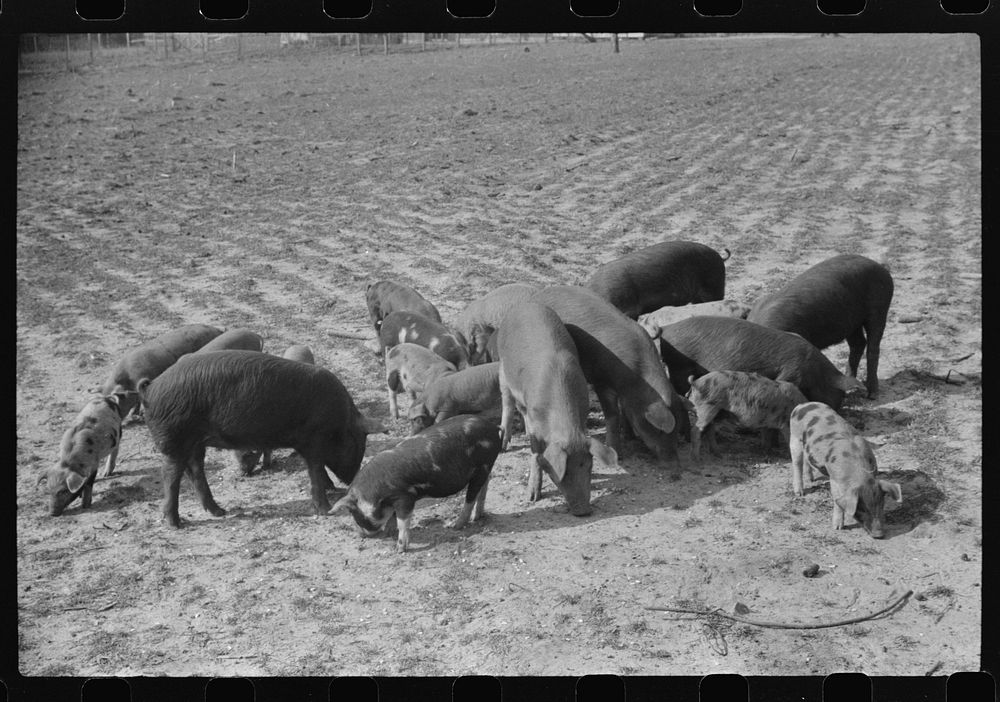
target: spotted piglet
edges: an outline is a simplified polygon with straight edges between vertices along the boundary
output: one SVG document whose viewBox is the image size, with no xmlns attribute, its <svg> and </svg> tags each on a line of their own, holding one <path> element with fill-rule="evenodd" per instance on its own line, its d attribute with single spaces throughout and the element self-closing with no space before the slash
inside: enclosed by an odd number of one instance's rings
<svg viewBox="0 0 1000 702">
<path fill-rule="evenodd" d="M 71 427 L 64 432 L 60 447 L 60 462 L 40 474 L 38 483 L 47 482 L 49 494 L 49 515 L 58 517 L 76 497 L 81 497 L 83 509 L 91 506 L 93 484 L 96 478 L 108 476 L 113 472 L 119 448 L 123 410 L 122 393 L 94 398 L 84 406 Z"/>
<path fill-rule="evenodd" d="M 501 447 L 499 426 L 480 417 L 471 415 L 459 415 L 445 420 L 377 455 L 365 464 L 351 483 L 346 495 L 337 502 L 329 512 L 334 515 L 349 513 L 364 534 L 374 537 L 395 516 L 398 528 L 397 550 L 405 553 L 409 544 L 411 518 L 416 501 L 423 497 L 446 498 L 466 488 L 465 503 L 458 517 L 449 526 L 456 529 L 464 528 L 471 518 L 475 521 L 482 517 L 490 473 Z"/>
<path fill-rule="evenodd" d="M 801 496 L 803 492 L 803 472 L 807 466 L 829 476 L 831 495 L 834 499 L 833 528 L 840 529 L 859 520 L 873 538 L 884 538 L 884 499 L 887 494 L 901 503 L 901 485 L 877 478 L 877 465 L 872 446 L 849 424 L 828 406 L 817 401 L 797 405 L 791 413 L 789 446 L 792 458 L 792 481 L 795 494 Z"/>
<path fill-rule="evenodd" d="M 752 429 L 762 429 L 762 445 L 767 446 L 770 442 L 770 430 L 779 430 L 786 444 L 789 439 L 789 417 L 795 406 L 807 401 L 801 391 L 791 382 L 772 380 L 756 373 L 733 371 L 714 371 L 697 378 L 689 376 L 690 391 L 689 398 L 697 413 L 697 422 L 692 431 L 692 458 L 700 458 L 701 437 L 707 438 L 710 452 L 714 455 L 719 454 L 715 436 L 716 419 L 734 419 L 742 426 Z"/>
</svg>

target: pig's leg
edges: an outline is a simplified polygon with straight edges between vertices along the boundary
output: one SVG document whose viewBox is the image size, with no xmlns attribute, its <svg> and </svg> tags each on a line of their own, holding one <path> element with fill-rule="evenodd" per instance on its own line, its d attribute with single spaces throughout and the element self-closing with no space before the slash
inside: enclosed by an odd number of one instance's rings
<svg viewBox="0 0 1000 702">
<path fill-rule="evenodd" d="M 476 510 L 476 519 L 482 516 L 482 504 L 485 500 L 485 492 L 489 478 L 491 466 L 479 466 L 474 471 L 466 490 L 466 498 L 459 516 L 447 526 L 456 529 L 461 529 L 465 527 L 473 513 L 474 506 Z M 483 495 L 480 501 L 479 494 Z"/>
<path fill-rule="evenodd" d="M 501 450 L 506 450 L 510 440 L 513 415 L 515 407 L 515 400 L 512 392 L 506 381 L 504 370 L 501 364 L 499 376 L 499 384 L 501 392 L 502 411 L 501 416 Z"/>
<path fill-rule="evenodd" d="M 847 374 L 852 377 L 856 377 L 860 360 L 864 352 L 866 345 L 866 338 L 862 327 L 858 327 L 846 339 L 849 346 L 849 353 Z"/>
<path fill-rule="evenodd" d="M 886 314 L 881 311 L 870 316 L 869 320 L 865 325 L 865 330 L 867 334 L 867 370 L 866 385 L 869 398 L 876 398 L 878 394 L 878 369 L 880 354 L 880 344 L 886 322 Z"/>
<path fill-rule="evenodd" d="M 232 453 L 240 467 L 241 472 L 245 476 L 251 475 L 257 463 L 259 456 L 257 452 L 253 451 L 233 450 Z"/>
<path fill-rule="evenodd" d="M 786 425 L 779 428 L 778 430 L 781 436 L 781 447 L 789 446 L 790 440 L 790 434 L 789 427 Z"/>
<path fill-rule="evenodd" d="M 115 468 L 120 444 L 117 440 L 112 450 L 98 474 L 98 477 L 104 478 L 110 476 Z"/>
<path fill-rule="evenodd" d="M 326 472 L 323 462 L 311 456 L 303 456 L 306 460 L 308 473 L 310 478 L 311 498 L 314 510 L 317 515 L 325 515 L 330 509 L 330 504 L 326 494 L 327 484 L 331 483 L 329 477 Z"/>
<path fill-rule="evenodd" d="M 542 469 L 540 463 L 541 454 L 534 453 L 531 460 L 529 470 L 528 489 L 528 500 L 532 502 L 540 500 L 542 492 Z"/>
<path fill-rule="evenodd" d="M 164 498 L 161 510 L 164 518 L 168 525 L 174 528 L 179 528 L 181 524 L 178 509 L 179 488 L 182 475 L 186 472 L 187 459 L 168 458 L 162 469 L 162 478 Z"/>
<path fill-rule="evenodd" d="M 595 387 L 595 392 L 598 397 L 605 418 L 606 428 L 606 445 L 615 450 L 619 457 L 622 457 L 621 442 L 621 414 L 620 414 L 617 394 L 610 387 Z"/>
<path fill-rule="evenodd" d="M 272 451 L 268 449 L 263 450 L 262 467 L 263 470 L 267 470 L 271 469 L 272 465 Z"/>
<path fill-rule="evenodd" d="M 799 436 L 792 434 L 789 440 L 789 446 L 791 457 L 792 485 L 794 494 L 801 497 L 804 493 L 803 484 L 804 454 L 803 446 Z"/>
<path fill-rule="evenodd" d="M 712 423 L 720 410 L 712 405 L 698 405 L 696 409 L 697 421 L 691 432 L 692 436 L 692 456 L 696 458 L 700 458 L 700 451 L 702 438 L 708 438 L 709 450 L 714 453 L 712 448 L 714 439 L 714 434 Z"/>
<path fill-rule="evenodd" d="M 390 387 L 388 391 L 389 395 L 389 407 L 391 412 L 394 419 L 398 419 L 399 415 L 398 411 L 397 396 L 396 392 Z"/>
<path fill-rule="evenodd" d="M 204 509 L 214 516 L 219 517 L 226 515 L 226 511 L 216 503 L 211 493 L 204 470 L 204 461 L 206 450 L 205 446 L 201 446 L 196 449 L 192 458 L 189 462 L 189 473 Z"/>
<path fill-rule="evenodd" d="M 91 475 L 85 483 L 82 489 L 82 493 L 81 508 L 85 509 L 90 507 L 92 500 L 93 484 L 97 473 Z"/>
<path fill-rule="evenodd" d="M 394 506 L 395 514 L 399 531 L 397 539 L 397 552 L 405 553 L 408 547 L 410 538 L 410 527 L 415 500 L 411 497 L 401 497 L 395 501 Z"/>
<path fill-rule="evenodd" d="M 473 521 L 477 521 L 485 516 L 485 502 L 492 466 L 487 467 L 487 476 L 476 498 L 472 516 Z"/>
</svg>

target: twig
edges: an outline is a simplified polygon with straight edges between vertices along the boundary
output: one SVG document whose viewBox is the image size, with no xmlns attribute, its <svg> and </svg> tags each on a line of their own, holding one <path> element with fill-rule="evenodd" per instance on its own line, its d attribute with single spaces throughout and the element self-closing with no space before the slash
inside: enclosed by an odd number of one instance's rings
<svg viewBox="0 0 1000 702">
<path fill-rule="evenodd" d="M 752 620 L 722 612 L 719 608 L 712 610 L 701 610 L 682 608 L 674 608 L 651 606 L 643 607 L 648 610 L 663 611 L 718 616 L 742 623 L 757 626 L 768 628 L 797 629 L 810 629 L 827 628 L 847 625 L 876 618 L 892 610 L 913 594 L 913 590 L 909 590 L 890 605 L 875 613 L 836 622 L 811 624 L 785 623 Z"/>
<path fill-rule="evenodd" d="M 971 352 L 964 355 L 953 359 L 949 359 L 949 363 L 957 363 L 967 359 L 974 355 L 975 352 Z"/>
<path fill-rule="evenodd" d="M 372 335 L 340 330 L 328 330 L 328 334 L 332 336 L 354 339 L 366 341 L 374 337 L 370 336 Z"/>
<path fill-rule="evenodd" d="M 259 654 L 252 654 L 248 655 L 228 655 L 218 656 L 218 658 L 223 659 L 246 659 L 259 657 Z"/>
<path fill-rule="evenodd" d="M 789 160 L 790 162 L 794 162 L 795 157 L 797 154 L 797 146 L 794 150 L 792 155 L 790 159 Z"/>
<path fill-rule="evenodd" d="M 933 667 L 924 674 L 926 676 L 931 676 L 941 668 L 942 664 L 939 660 Z"/>
</svg>

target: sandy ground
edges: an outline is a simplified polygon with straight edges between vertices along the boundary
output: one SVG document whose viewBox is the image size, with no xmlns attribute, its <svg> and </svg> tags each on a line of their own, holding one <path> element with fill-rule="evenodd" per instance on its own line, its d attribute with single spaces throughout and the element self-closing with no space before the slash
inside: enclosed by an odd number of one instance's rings
<svg viewBox="0 0 1000 702">
<path fill-rule="evenodd" d="M 910 675 L 979 669 L 982 556 L 980 122 L 978 48 L 975 38 L 941 35 L 628 41 L 616 57 L 605 44 L 559 43 L 471 48 L 386 57 L 302 51 L 279 57 L 27 74 L 19 80 L 17 251 L 17 549 L 18 669 L 25 675 L 207 676 L 708 674 L 819 675 L 840 671 Z M 461 497 L 418 503 L 413 552 L 397 555 L 392 538 L 361 539 L 347 519 L 310 517 L 305 466 L 286 450 L 273 473 L 243 478 L 224 452 L 209 451 L 208 480 L 227 517 L 211 518 L 184 482 L 179 506 L 187 527 L 174 532 L 160 523 L 160 457 L 141 422 L 126 426 L 118 471 L 96 484 L 93 507 L 49 518 L 36 475 L 56 459 L 60 435 L 122 352 L 170 328 L 196 322 L 258 330 L 273 353 L 301 342 L 342 379 L 362 410 L 391 424 L 391 434 L 369 437 L 369 457 L 401 440 L 407 428 L 389 418 L 380 362 L 359 342 L 331 332 L 367 332 L 364 286 L 385 277 L 415 286 L 452 321 L 468 302 L 504 282 L 577 283 L 598 263 L 672 237 L 728 248 L 727 297 L 749 302 L 829 255 L 853 251 L 887 263 L 897 284 L 881 354 L 881 396 L 848 398 L 845 417 L 879 444 L 879 466 L 903 488 L 904 502 L 888 506 L 888 539 L 830 529 L 831 500 L 825 483 L 798 499 L 791 494 L 788 452 L 762 450 L 752 435 L 723 438 L 724 457 L 695 466 L 682 443 L 686 473 L 675 483 L 640 444 L 630 445 L 619 470 L 595 470 L 592 516 L 574 518 L 551 483 L 538 503 L 525 501 L 529 448 L 520 434 L 494 466 L 485 522 L 456 533 L 443 526 L 459 509 Z M 878 610 L 909 589 L 916 595 L 891 616 L 849 626 L 812 630 L 773 629 L 646 610 L 647 605 L 749 608 L 749 617 L 782 622 L 836 621 Z M 847 361 L 844 343 L 826 351 L 839 367 Z M 589 429 L 603 437 L 603 419 L 595 406 Z M 801 576 L 811 562 L 820 565 L 819 578 Z"/>
</svg>

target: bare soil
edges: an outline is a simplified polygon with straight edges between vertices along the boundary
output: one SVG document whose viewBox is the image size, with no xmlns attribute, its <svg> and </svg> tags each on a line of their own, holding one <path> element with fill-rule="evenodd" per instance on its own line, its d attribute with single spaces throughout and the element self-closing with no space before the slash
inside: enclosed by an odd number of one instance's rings
<svg viewBox="0 0 1000 702">
<path fill-rule="evenodd" d="M 302 50 L 254 59 L 186 60 L 21 75 L 19 83 L 17 250 L 17 594 L 20 671 L 26 675 L 210 676 L 708 674 L 941 674 L 979 669 L 982 556 L 981 151 L 979 45 L 972 35 L 851 35 L 627 41 L 617 56 L 604 44 L 549 42 L 382 56 Z M 722 437 L 724 457 L 693 465 L 683 444 L 684 476 L 675 483 L 637 442 L 615 470 L 595 469 L 592 516 L 574 518 L 551 483 L 538 503 L 525 501 L 529 450 L 521 434 L 494 466 L 485 522 L 454 532 L 443 525 L 459 511 L 461 496 L 417 503 L 413 552 L 397 555 L 393 538 L 361 538 L 348 519 L 310 516 L 307 476 L 299 457 L 277 451 L 278 470 L 246 478 L 223 451 L 208 451 L 208 482 L 227 516 L 211 518 L 184 482 L 179 506 L 187 526 L 175 531 L 160 523 L 161 459 L 141 421 L 126 426 L 117 473 L 96 483 L 93 507 L 49 518 L 36 475 L 57 458 L 60 435 L 122 352 L 174 326 L 197 322 L 258 330 L 272 353 L 301 342 L 342 379 L 363 411 L 392 425 L 390 434 L 369 437 L 369 457 L 403 439 L 406 424 L 390 420 L 380 361 L 360 342 L 335 331 L 367 332 L 365 282 L 386 277 L 415 286 L 452 321 L 468 302 L 504 282 L 575 283 L 601 262 L 670 237 L 730 248 L 727 297 L 749 302 L 829 255 L 856 251 L 889 265 L 897 287 L 882 348 L 879 399 L 850 396 L 845 416 L 875 442 L 885 476 L 902 484 L 903 503 L 889 503 L 887 539 L 874 541 L 861 528 L 833 531 L 827 484 L 793 497 L 787 449 L 764 451 L 753 434 Z M 916 594 L 891 616 L 849 626 L 812 630 L 773 629 L 646 610 L 645 605 L 749 608 L 748 617 L 783 622 L 836 621 L 878 610 L 909 589 Z M 846 363 L 846 343 L 826 350 L 839 367 Z M 603 420 L 595 404 L 589 428 L 603 438 Z"/>
</svg>

